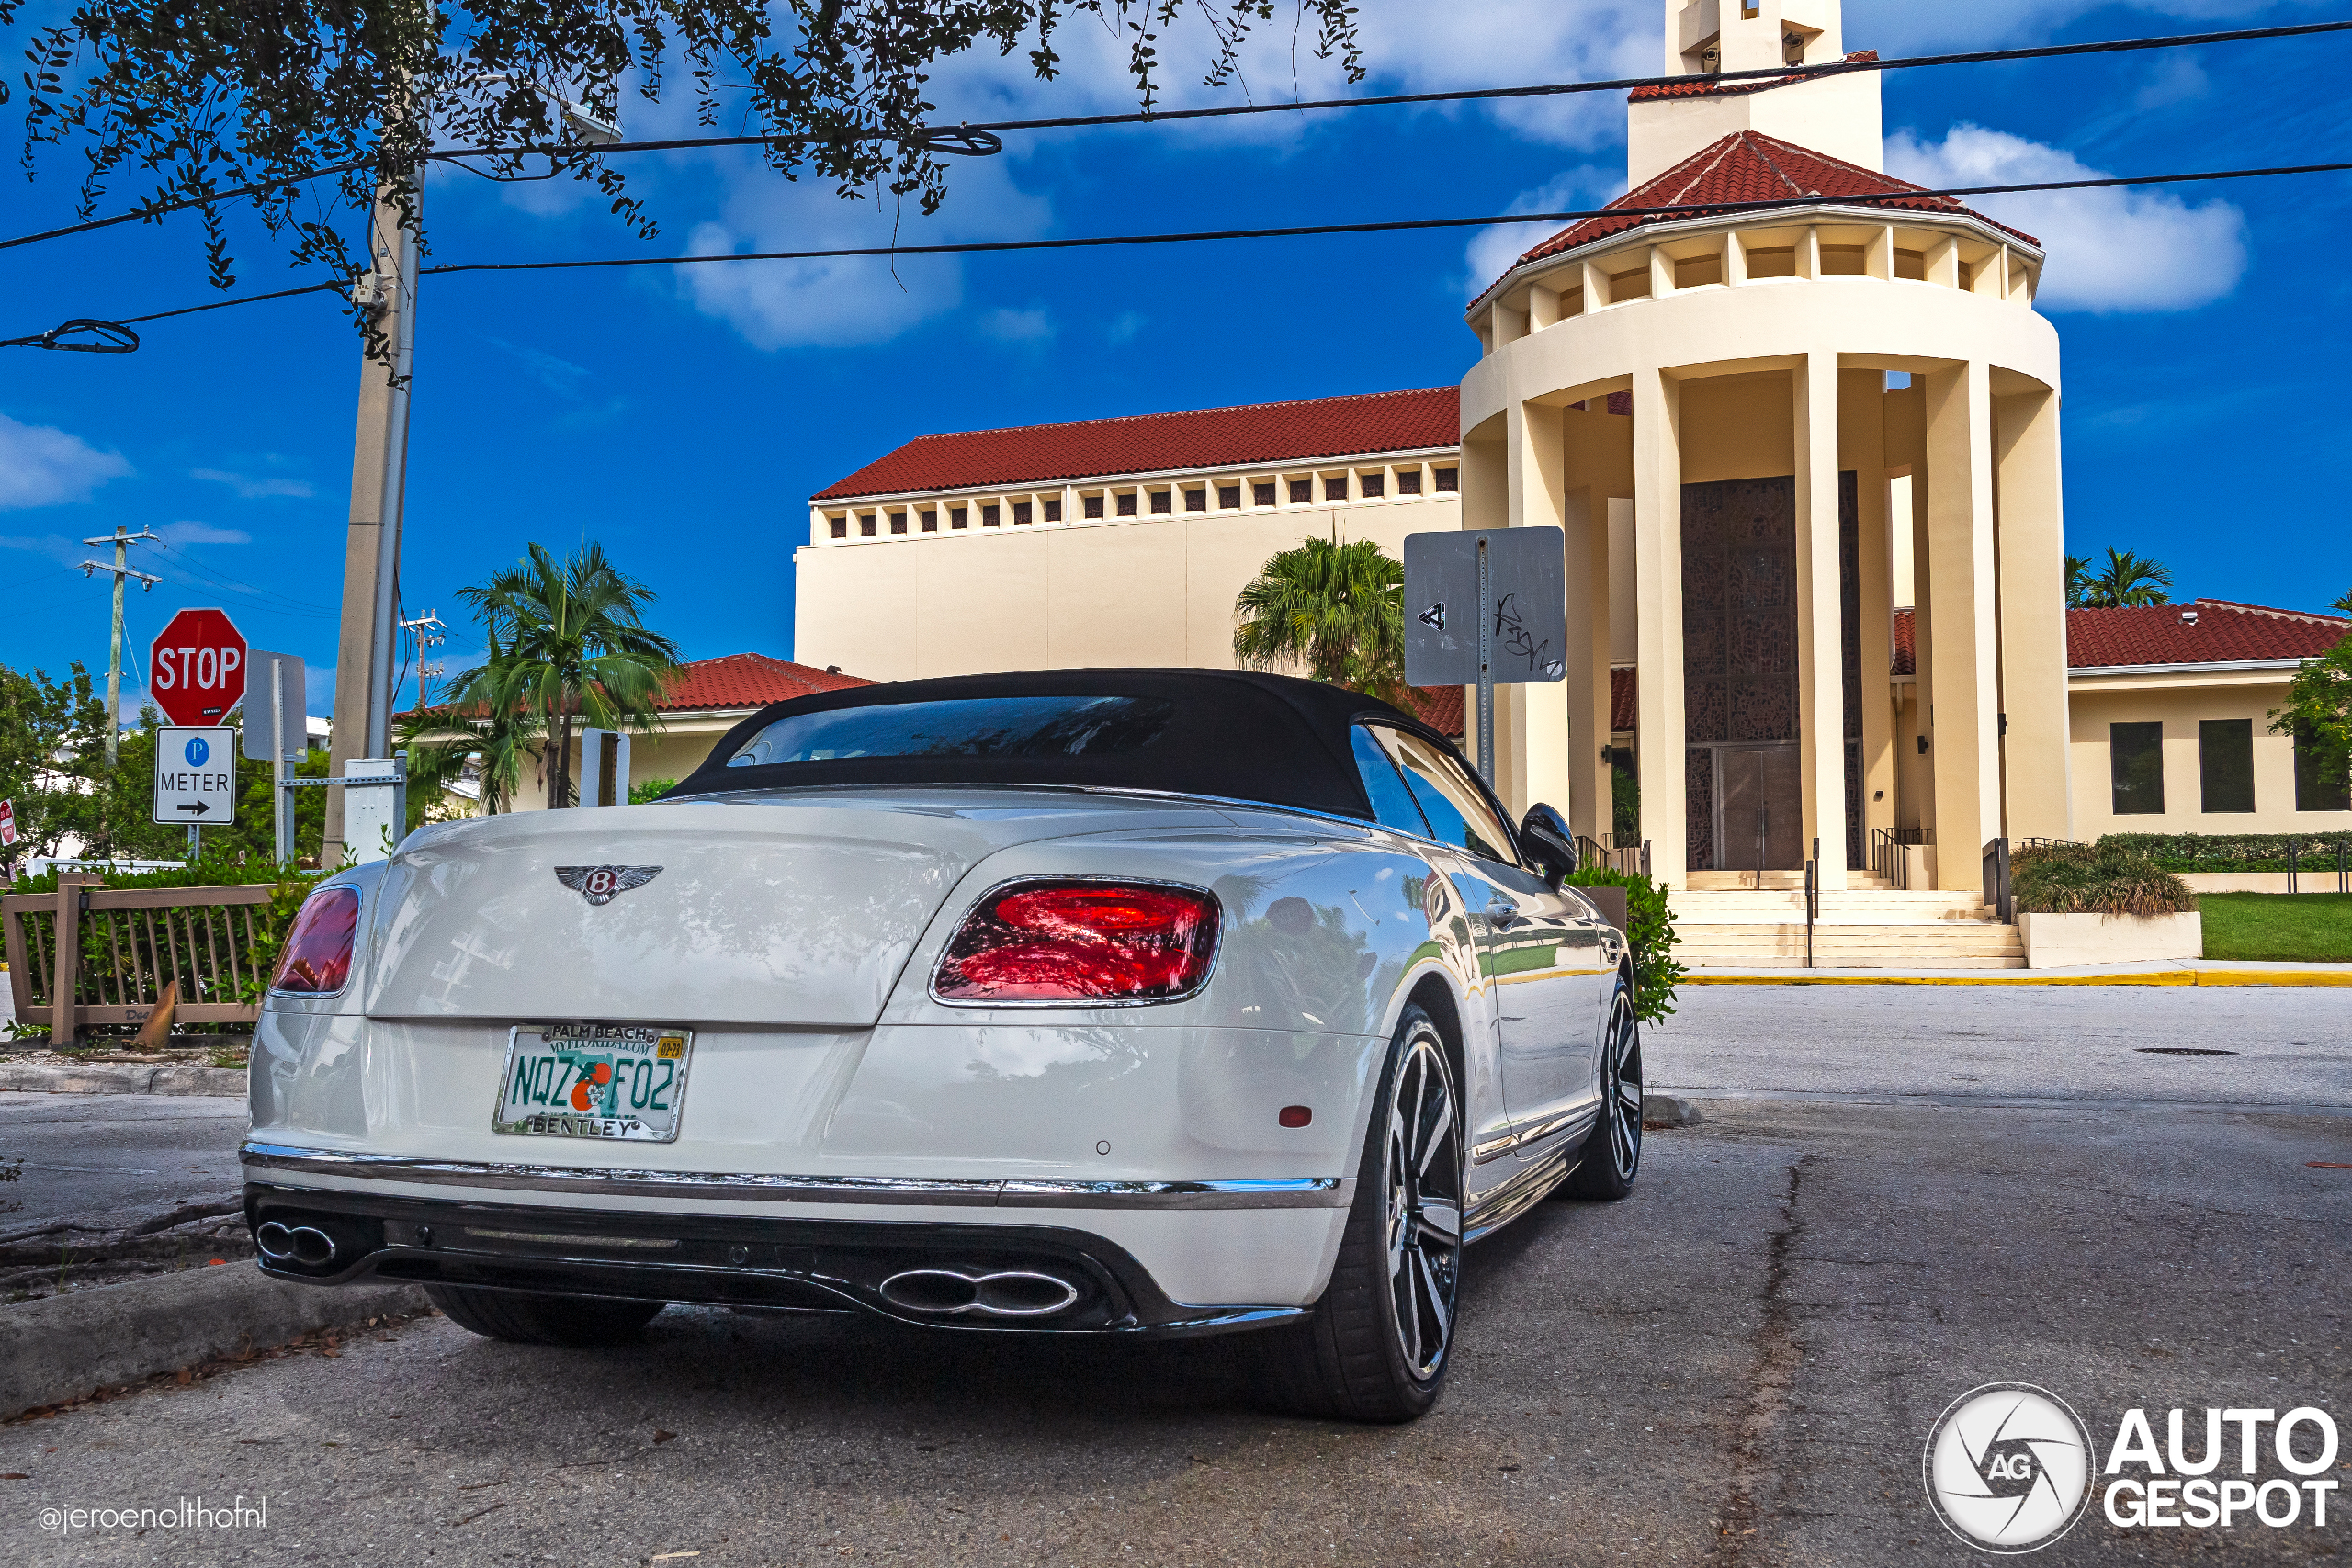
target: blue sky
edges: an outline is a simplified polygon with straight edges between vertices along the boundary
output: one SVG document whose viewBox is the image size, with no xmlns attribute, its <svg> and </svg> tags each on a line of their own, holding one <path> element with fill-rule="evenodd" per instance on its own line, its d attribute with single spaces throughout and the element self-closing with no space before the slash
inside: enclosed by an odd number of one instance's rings
<svg viewBox="0 0 2352 1568">
<path fill-rule="evenodd" d="M 1494 262 L 1540 232 L 1378 236 L 823 266 L 736 265 L 428 279 L 419 322 L 403 600 L 451 621 L 453 671 L 481 646 L 454 595 L 539 540 L 560 549 L 592 536 L 661 594 L 653 618 L 692 655 L 794 650 L 792 563 L 809 493 L 915 434 L 1452 383 L 1476 355 L 1460 310 Z M 2050 243 L 2044 299 L 2065 344 L 2067 534 L 2076 554 L 2118 545 L 2168 562 L 2179 592 L 2315 609 L 2352 587 L 2341 486 L 2341 375 L 2352 280 L 2337 266 L 2352 177 L 2334 175 L 2127 197 L 2111 193 L 1981 204 Z M 305 657 L 322 714 L 334 660 L 358 350 L 332 302 L 308 298 L 155 324 L 131 357 L 0 351 L 0 660 L 16 667 L 106 663 L 106 584 L 76 571 L 84 536 L 149 526 L 168 539 L 141 559 L 164 584 L 130 596 L 130 670 L 175 609 L 220 604 L 256 645 Z M 1599 96 L 1489 108 L 1386 109 L 1189 129 L 1120 129 L 1016 139 L 1003 158 L 961 163 L 943 213 L 898 220 L 910 242 L 1351 220 L 1592 205 L 1623 190 L 1623 101 Z M 1891 167 L 1972 183 L 2335 160 L 2352 156 L 2352 110 L 2336 89 L 2352 61 L 2348 37 L 1891 74 L 1884 89 Z M 643 244 L 568 186 L 498 186 L 444 170 L 427 195 L 438 261 L 874 243 L 894 217 L 724 155 L 640 157 L 628 166 L 664 234 Z M 1363 0 L 1372 93 L 1647 73 L 1658 69 L 1660 0 Z M 2340 6 L 2207 0 L 2143 5 L 1991 0 L 1964 7 L 1848 0 L 1847 46 L 1905 53 L 2320 19 Z M 187 219 L 0 252 L 0 337 L 80 315 L 127 315 L 208 299 L 198 226 Z M 1108 48 L 1072 25 L 1069 76 L 1047 87 L 990 60 L 943 72 L 936 95 L 950 118 L 1091 112 L 1132 107 Z M 52 155 L 29 186 L 8 171 L 7 233 L 70 221 L 72 163 Z M 1290 58 L 1285 28 L 1250 61 L 1260 99 L 1343 92 L 1328 65 Z M 238 231 L 242 290 L 299 283 L 258 232 Z M 688 105 L 625 107 L 631 135 L 691 134 Z M 1234 99 L 1180 83 L 1174 102 Z"/>
</svg>

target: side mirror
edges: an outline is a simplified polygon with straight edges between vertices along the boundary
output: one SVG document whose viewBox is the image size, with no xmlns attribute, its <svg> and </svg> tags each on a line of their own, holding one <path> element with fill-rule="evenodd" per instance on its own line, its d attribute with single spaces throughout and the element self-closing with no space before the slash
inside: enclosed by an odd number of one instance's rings
<svg viewBox="0 0 2352 1568">
<path fill-rule="evenodd" d="M 1548 876 L 1555 881 L 1574 873 L 1578 867 L 1578 855 L 1573 832 L 1560 813 L 1549 805 L 1539 803 L 1529 807 L 1518 835 L 1523 851 Z"/>
</svg>

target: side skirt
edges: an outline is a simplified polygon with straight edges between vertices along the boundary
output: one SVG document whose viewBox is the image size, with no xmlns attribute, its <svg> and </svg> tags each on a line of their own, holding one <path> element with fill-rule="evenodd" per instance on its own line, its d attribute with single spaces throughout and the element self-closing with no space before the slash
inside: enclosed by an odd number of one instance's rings
<svg viewBox="0 0 2352 1568">
<path fill-rule="evenodd" d="M 1577 1168 L 1582 1139 L 1563 1139 L 1559 1145 L 1476 1201 L 1464 1213 L 1464 1243 L 1474 1242 L 1498 1230 L 1536 1205 Z"/>
</svg>

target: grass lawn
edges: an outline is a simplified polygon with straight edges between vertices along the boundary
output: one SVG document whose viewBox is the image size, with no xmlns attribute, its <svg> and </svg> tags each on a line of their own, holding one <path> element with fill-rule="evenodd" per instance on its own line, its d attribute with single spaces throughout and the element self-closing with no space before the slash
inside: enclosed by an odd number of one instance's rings
<svg viewBox="0 0 2352 1568">
<path fill-rule="evenodd" d="M 2258 961 L 2352 962 L 2352 894 L 2276 895 L 2255 893 L 2200 894 L 2198 901 L 2202 916 L 2204 955 L 2207 959 Z"/>
</svg>

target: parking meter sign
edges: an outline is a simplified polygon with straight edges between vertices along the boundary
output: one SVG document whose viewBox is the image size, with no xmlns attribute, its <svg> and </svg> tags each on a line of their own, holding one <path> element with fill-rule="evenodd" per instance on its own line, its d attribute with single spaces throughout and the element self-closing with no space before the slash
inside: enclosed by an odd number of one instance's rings
<svg viewBox="0 0 2352 1568">
<path fill-rule="evenodd" d="M 236 767 L 237 730 L 228 728 L 164 728 L 156 731 L 153 820 L 159 824 L 208 827 L 232 824 L 236 814 Z"/>
</svg>

